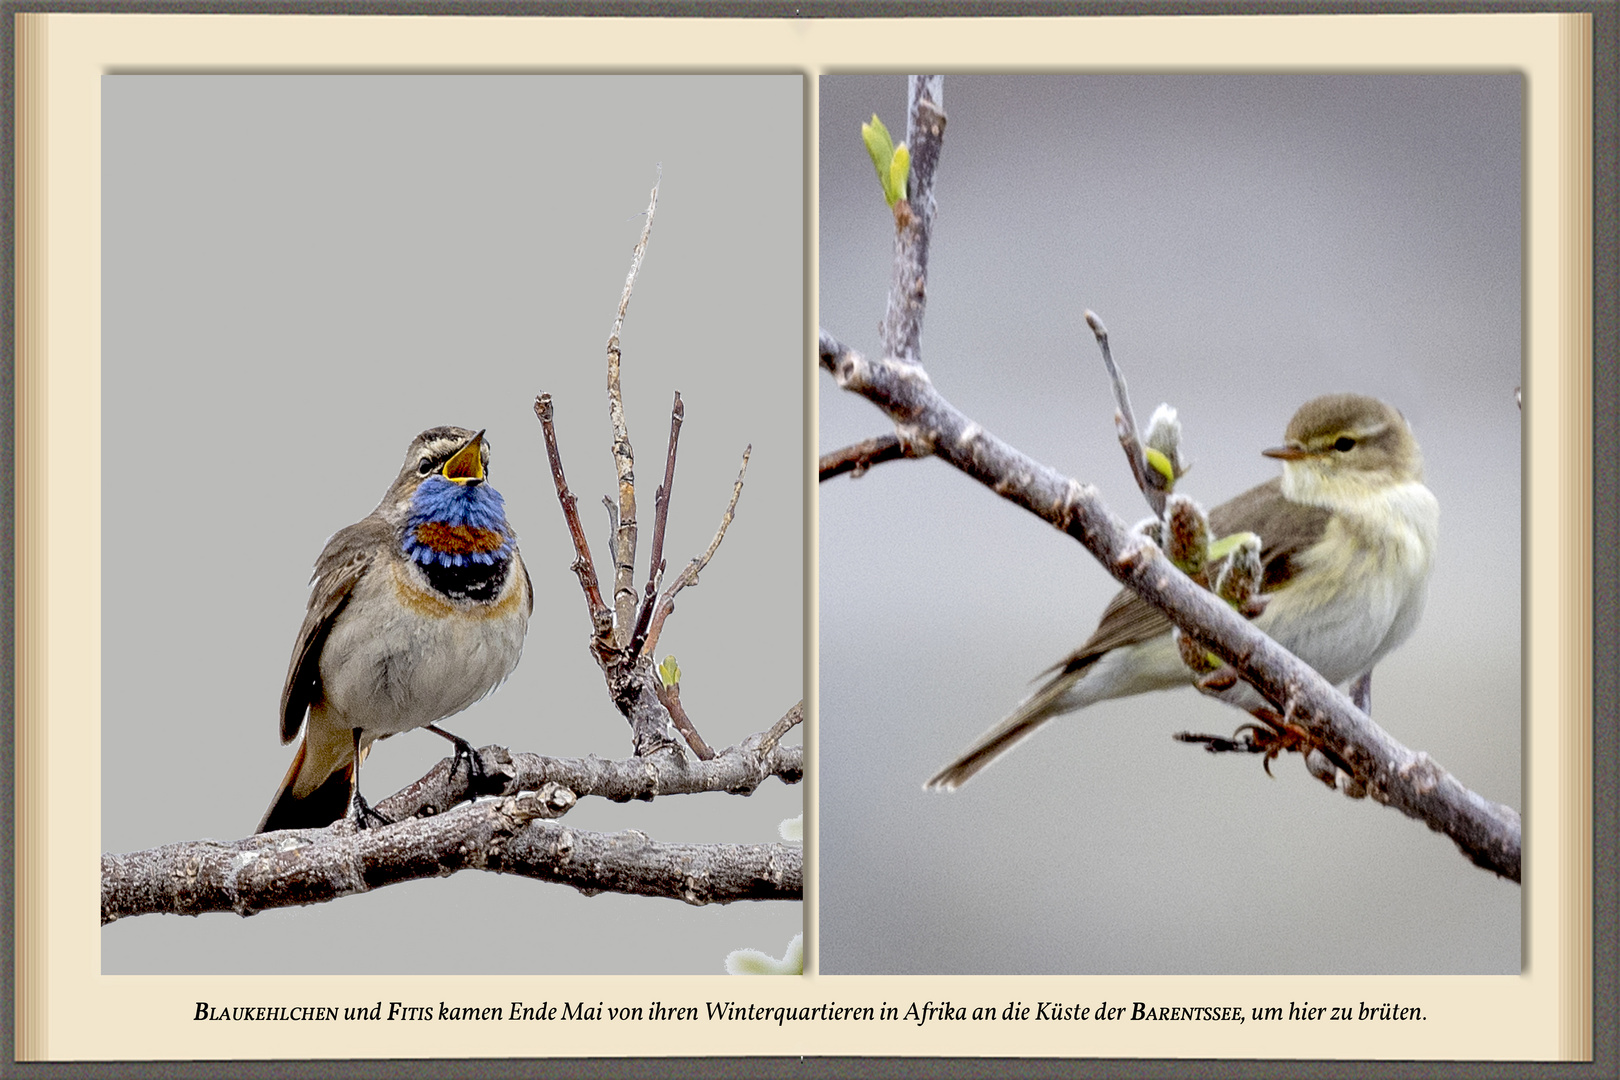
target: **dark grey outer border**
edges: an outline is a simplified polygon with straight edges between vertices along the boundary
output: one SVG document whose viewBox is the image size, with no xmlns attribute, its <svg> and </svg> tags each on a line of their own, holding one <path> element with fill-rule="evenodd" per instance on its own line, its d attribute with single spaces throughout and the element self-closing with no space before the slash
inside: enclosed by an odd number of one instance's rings
<svg viewBox="0 0 1620 1080">
<path fill-rule="evenodd" d="M 58 3 L 0 0 L 0 179 L 0 294 L 0 579 L 0 837 L 0 1057 L 0 1076 L 110 1078 L 132 1074 L 131 1063 L 15 1063 L 14 822 L 15 310 L 15 141 L 15 14 L 30 12 L 147 12 L 550 15 L 745 17 L 831 17 L 1015 15 L 1368 13 L 1502 11 L 1587 11 L 1593 15 L 1594 201 L 1593 356 L 1594 670 L 1594 1057 L 1592 1063 L 1179 1061 L 1173 1060 L 1008 1060 L 883 1058 L 715 1058 L 278 1062 L 161 1062 L 141 1064 L 140 1075 L 180 1079 L 273 1074 L 285 1080 L 387 1076 L 415 1078 L 553 1076 L 579 1080 L 607 1077 L 709 1076 L 726 1078 L 824 1076 L 925 1077 L 1193 1077 L 1206 1080 L 1306 1076 L 1350 1080 L 1386 1077 L 1572 1078 L 1620 1076 L 1620 1046 L 1617 894 L 1620 890 L 1620 746 L 1617 703 L 1620 699 L 1620 488 L 1620 264 L 1620 177 L 1617 173 L 1616 117 L 1620 104 L 1620 4 L 1607 0 L 1529 3 L 1315 2 L 1221 2 L 940 3 L 844 2 L 529 3 L 470 0 L 465 3 L 200 2 Z"/>
</svg>

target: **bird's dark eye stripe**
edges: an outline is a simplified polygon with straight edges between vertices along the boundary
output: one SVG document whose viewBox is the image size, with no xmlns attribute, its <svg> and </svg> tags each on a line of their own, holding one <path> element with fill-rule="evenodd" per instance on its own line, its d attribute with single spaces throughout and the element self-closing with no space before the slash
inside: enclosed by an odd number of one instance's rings
<svg viewBox="0 0 1620 1080">
<path fill-rule="evenodd" d="M 1348 436 L 1340 436 L 1333 444 L 1334 449 L 1341 452 L 1346 452 L 1352 449 L 1356 444 L 1356 440 Z"/>
</svg>

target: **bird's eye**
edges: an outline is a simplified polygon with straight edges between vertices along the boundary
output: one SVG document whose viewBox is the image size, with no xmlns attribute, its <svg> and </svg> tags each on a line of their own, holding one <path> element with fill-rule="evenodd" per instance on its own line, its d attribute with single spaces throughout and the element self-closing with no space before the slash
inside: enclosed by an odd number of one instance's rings
<svg viewBox="0 0 1620 1080">
<path fill-rule="evenodd" d="M 1334 449 L 1341 452 L 1347 452 L 1356 446 L 1356 440 L 1348 436 L 1340 436 L 1333 444 Z"/>
<path fill-rule="evenodd" d="M 417 471 L 419 475 L 426 475 L 432 470 L 432 459 L 428 457 L 423 457 L 418 461 Z"/>
</svg>

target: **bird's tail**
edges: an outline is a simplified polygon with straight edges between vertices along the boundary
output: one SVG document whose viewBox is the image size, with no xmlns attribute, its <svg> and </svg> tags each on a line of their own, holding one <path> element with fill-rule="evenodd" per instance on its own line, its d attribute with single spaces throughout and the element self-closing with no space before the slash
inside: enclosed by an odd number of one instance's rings
<svg viewBox="0 0 1620 1080">
<path fill-rule="evenodd" d="M 308 727 L 287 773 L 256 831 L 262 833 L 285 829 L 324 828 L 343 818 L 348 811 L 355 783 L 355 766 L 352 744 L 347 749 L 310 753 L 310 735 Z"/>
<path fill-rule="evenodd" d="M 1075 705 L 1063 703 L 1064 696 L 1085 673 L 1087 668 L 1083 667 L 1075 671 L 1062 671 L 1029 696 L 1007 717 L 977 740 L 953 762 L 938 772 L 924 785 L 926 789 L 954 790 L 1002 755 L 1048 720 L 1072 709 Z"/>
</svg>

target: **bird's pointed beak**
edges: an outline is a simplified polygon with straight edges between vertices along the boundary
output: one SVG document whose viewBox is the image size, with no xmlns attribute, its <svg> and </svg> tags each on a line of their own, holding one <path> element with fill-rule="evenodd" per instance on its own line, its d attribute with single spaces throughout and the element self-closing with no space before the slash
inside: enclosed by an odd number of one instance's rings
<svg viewBox="0 0 1620 1080">
<path fill-rule="evenodd" d="M 1310 452 L 1302 448 L 1294 446 L 1281 446 L 1264 449 L 1260 452 L 1264 455 L 1271 458 L 1289 461 L 1299 460 L 1311 455 Z"/>
<path fill-rule="evenodd" d="M 482 451 L 484 431 L 479 431 L 469 443 L 454 454 L 443 466 L 442 475 L 452 482 L 463 484 L 477 484 L 482 482 L 485 478 L 482 460 Z"/>
</svg>

